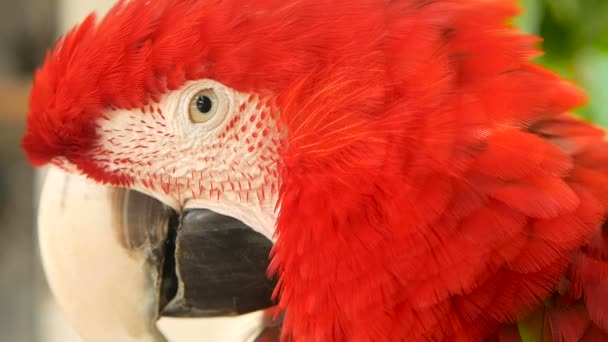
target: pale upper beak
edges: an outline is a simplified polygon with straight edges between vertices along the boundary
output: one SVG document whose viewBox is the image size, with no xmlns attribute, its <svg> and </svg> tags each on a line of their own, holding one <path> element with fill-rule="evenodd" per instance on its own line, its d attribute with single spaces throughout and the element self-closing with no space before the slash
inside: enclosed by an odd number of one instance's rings
<svg viewBox="0 0 608 342">
<path fill-rule="evenodd" d="M 39 218 L 39 239 L 43 264 L 51 289 L 71 324 L 86 341 L 163 341 L 167 336 L 170 340 L 185 341 L 185 330 L 195 330 L 193 341 L 252 341 L 272 322 L 260 311 L 272 306 L 271 295 L 275 283 L 266 276 L 268 257 L 272 242 L 239 221 L 204 209 L 190 210 L 180 215 L 156 200 L 137 192 L 98 185 L 80 176 L 70 175 L 52 167 L 46 178 L 40 201 Z M 159 323 L 164 335 L 157 329 L 157 321 L 164 316 L 200 318 L 195 320 L 163 318 Z M 199 317 L 237 316 L 233 319 Z"/>
</svg>

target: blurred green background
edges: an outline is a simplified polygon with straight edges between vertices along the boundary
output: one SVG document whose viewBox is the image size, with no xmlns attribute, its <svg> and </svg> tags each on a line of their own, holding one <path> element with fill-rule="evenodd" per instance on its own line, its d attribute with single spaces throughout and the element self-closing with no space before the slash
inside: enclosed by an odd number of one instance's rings
<svg viewBox="0 0 608 342">
<path fill-rule="evenodd" d="M 520 0 L 524 10 L 524 15 L 515 22 L 526 31 L 543 37 L 542 49 L 546 52 L 538 61 L 574 81 L 587 90 L 590 100 L 587 106 L 577 111 L 580 115 L 589 120 L 608 128 L 608 0 Z"/>
</svg>

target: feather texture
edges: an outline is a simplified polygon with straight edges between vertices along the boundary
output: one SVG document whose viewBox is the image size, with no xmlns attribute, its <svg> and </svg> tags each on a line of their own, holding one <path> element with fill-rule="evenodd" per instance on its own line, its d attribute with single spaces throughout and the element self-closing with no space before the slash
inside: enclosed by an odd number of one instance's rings
<svg viewBox="0 0 608 342">
<path fill-rule="evenodd" d="M 289 149 L 284 151 L 283 186 L 273 265 L 282 277 L 278 294 L 286 313 L 285 328 L 302 341 L 402 341 L 476 341 L 495 336 L 503 340 L 515 337 L 507 332 L 496 335 L 501 327 L 539 308 L 577 266 L 572 260 L 597 232 L 606 212 L 606 176 L 598 173 L 603 168 L 589 151 L 607 151 L 601 131 L 565 113 L 585 100 L 578 90 L 551 73 L 531 64 L 528 59 L 538 54 L 533 45 L 535 39 L 521 35 L 503 23 L 515 11 L 507 1 L 393 1 L 387 7 L 385 58 L 366 62 L 374 40 L 357 41 L 363 55 L 356 60 L 386 68 L 387 76 L 377 75 L 385 101 L 363 113 L 331 101 L 317 102 L 314 111 L 300 110 L 303 106 L 283 107 L 281 118 L 294 134 L 288 137 Z M 361 88 L 342 81 L 347 73 L 336 64 L 331 72 L 303 89 L 326 89 L 327 82 L 344 88 L 333 88 L 335 94 L 350 94 Z M 606 310 L 599 299 L 604 298 L 601 288 L 583 289 L 592 299 L 581 309 L 601 332 Z M 569 315 L 547 332 L 547 338 L 577 335 L 574 315 Z M 328 117 L 359 129 L 341 132 L 319 130 L 312 126 Z M 293 99 L 310 97 L 294 87 L 288 95 Z M 544 318 L 551 324 L 555 308 Z M 315 151 L 302 148 L 315 144 Z M 366 105 L 377 103 L 361 98 Z"/>
</svg>

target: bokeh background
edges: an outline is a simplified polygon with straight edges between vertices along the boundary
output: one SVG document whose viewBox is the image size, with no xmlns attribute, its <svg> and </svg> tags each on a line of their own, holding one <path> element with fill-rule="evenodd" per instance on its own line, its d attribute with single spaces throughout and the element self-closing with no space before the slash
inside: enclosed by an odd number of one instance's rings
<svg viewBox="0 0 608 342">
<path fill-rule="evenodd" d="M 565 77 L 574 80 L 586 90 L 590 98 L 589 105 L 577 111 L 581 116 L 608 128 L 608 0 L 519 0 L 525 13 L 515 21 L 524 31 L 540 35 L 544 40 L 542 44 L 545 55 L 538 59 L 539 63 L 543 64 L 558 72 Z"/>
<path fill-rule="evenodd" d="M 19 141 L 23 131 L 31 75 L 57 37 L 93 10 L 103 12 L 111 6 L 113 0 L 0 0 L 0 291 L 0 342 L 66 342 L 79 340 L 62 318 L 48 291 L 38 257 L 35 224 L 36 201 L 40 174 L 29 167 L 19 147 Z M 544 38 L 542 45 L 547 54 L 537 60 L 580 84 L 590 95 L 589 105 L 577 111 L 583 117 L 608 128 L 608 0 L 520 0 L 525 14 L 515 21 L 527 32 L 538 34 Z"/>
</svg>

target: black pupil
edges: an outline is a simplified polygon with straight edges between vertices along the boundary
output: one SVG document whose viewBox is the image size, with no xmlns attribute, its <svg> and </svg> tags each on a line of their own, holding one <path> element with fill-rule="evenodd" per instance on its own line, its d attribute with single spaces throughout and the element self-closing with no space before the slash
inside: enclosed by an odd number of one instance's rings
<svg viewBox="0 0 608 342">
<path fill-rule="evenodd" d="M 201 113 L 206 114 L 210 112 L 212 108 L 212 100 L 207 96 L 203 95 L 199 95 L 197 99 L 196 104 L 197 108 Z"/>
</svg>

